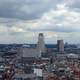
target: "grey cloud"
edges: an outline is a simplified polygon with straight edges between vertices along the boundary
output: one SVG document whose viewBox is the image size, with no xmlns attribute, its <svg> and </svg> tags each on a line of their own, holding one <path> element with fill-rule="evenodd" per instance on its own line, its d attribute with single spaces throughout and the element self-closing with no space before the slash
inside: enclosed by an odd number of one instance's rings
<svg viewBox="0 0 80 80">
<path fill-rule="evenodd" d="M 28 31 L 37 32 L 41 31 L 44 32 L 50 31 L 53 32 L 60 32 L 65 33 L 63 32 L 67 33 L 76 32 L 80 32 L 80 28 L 73 27 L 73 28 L 70 26 L 71 27 L 67 26 L 69 27 L 65 26 L 60 27 L 55 25 L 56 26 L 46 26 L 46 28 L 38 29 L 39 28 L 35 29 L 28 29 Z"/>
<path fill-rule="evenodd" d="M 72 0 L 68 2 L 67 5 L 70 9 L 78 11 L 80 11 L 80 0 Z"/>
<path fill-rule="evenodd" d="M 55 7 L 57 3 L 64 1 L 62 0 L 0 0 L 0 17 L 5 18 L 13 18 L 24 19 L 28 20 L 29 19 L 34 19 L 38 18 L 45 12 L 49 10 L 50 10 L 50 9 Z"/>
</svg>

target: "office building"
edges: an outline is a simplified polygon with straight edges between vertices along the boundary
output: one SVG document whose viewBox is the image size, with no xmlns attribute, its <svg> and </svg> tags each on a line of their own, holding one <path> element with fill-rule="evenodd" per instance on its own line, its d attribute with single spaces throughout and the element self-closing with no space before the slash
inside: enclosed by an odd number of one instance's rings
<svg viewBox="0 0 80 80">
<path fill-rule="evenodd" d="M 43 33 L 40 33 L 38 37 L 37 49 L 38 49 L 40 53 L 45 53 L 45 46 L 44 37 Z"/>
<path fill-rule="evenodd" d="M 64 44 L 63 40 L 57 40 L 57 42 L 58 52 L 64 52 Z"/>
</svg>

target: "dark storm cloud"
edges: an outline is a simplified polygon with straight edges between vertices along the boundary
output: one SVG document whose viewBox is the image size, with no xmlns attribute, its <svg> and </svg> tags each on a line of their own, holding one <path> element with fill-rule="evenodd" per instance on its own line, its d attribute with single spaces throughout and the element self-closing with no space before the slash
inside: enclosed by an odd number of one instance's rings
<svg viewBox="0 0 80 80">
<path fill-rule="evenodd" d="M 55 7 L 57 3 L 62 1 L 64 0 L 0 0 L 0 17 L 5 18 L 11 18 L 24 19 L 28 20 L 29 19 L 34 19 L 38 18 L 45 12 L 49 10 L 50 10 L 50 9 Z"/>
</svg>

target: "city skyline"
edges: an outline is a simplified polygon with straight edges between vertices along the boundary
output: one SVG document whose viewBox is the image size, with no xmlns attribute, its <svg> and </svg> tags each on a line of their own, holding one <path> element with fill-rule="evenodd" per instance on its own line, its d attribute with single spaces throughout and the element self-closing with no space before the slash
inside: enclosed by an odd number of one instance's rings
<svg viewBox="0 0 80 80">
<path fill-rule="evenodd" d="M 12 0 L 0 0 L 0 43 L 35 43 L 37 42 L 37 38 L 39 33 L 43 33 L 45 37 L 45 42 L 48 43 L 57 43 L 55 42 L 59 39 L 63 39 L 65 42 L 77 44 L 79 43 L 80 45 L 80 4 L 79 6 L 80 2 L 79 0 L 67 0 L 69 1 L 63 0 L 31 0 L 18 0 L 20 1 Z"/>
</svg>

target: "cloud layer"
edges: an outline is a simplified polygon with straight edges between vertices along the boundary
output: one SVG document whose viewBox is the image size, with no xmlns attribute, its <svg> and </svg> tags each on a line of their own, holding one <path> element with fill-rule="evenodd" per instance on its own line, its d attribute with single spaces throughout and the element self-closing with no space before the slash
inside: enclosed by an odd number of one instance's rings
<svg viewBox="0 0 80 80">
<path fill-rule="evenodd" d="M 80 2 L 79 0 L 67 0 L 69 1 L 63 0 L 18 0 L 2 0 L 2 1 L 0 0 L 0 43 L 33 43 L 37 42 L 37 37 L 39 32 L 43 32 L 45 36 L 45 42 L 48 43 L 55 43 L 57 39 L 63 39 L 66 41 L 64 42 L 75 43 L 79 43 L 80 37 L 80 5 L 79 6 Z"/>
</svg>

